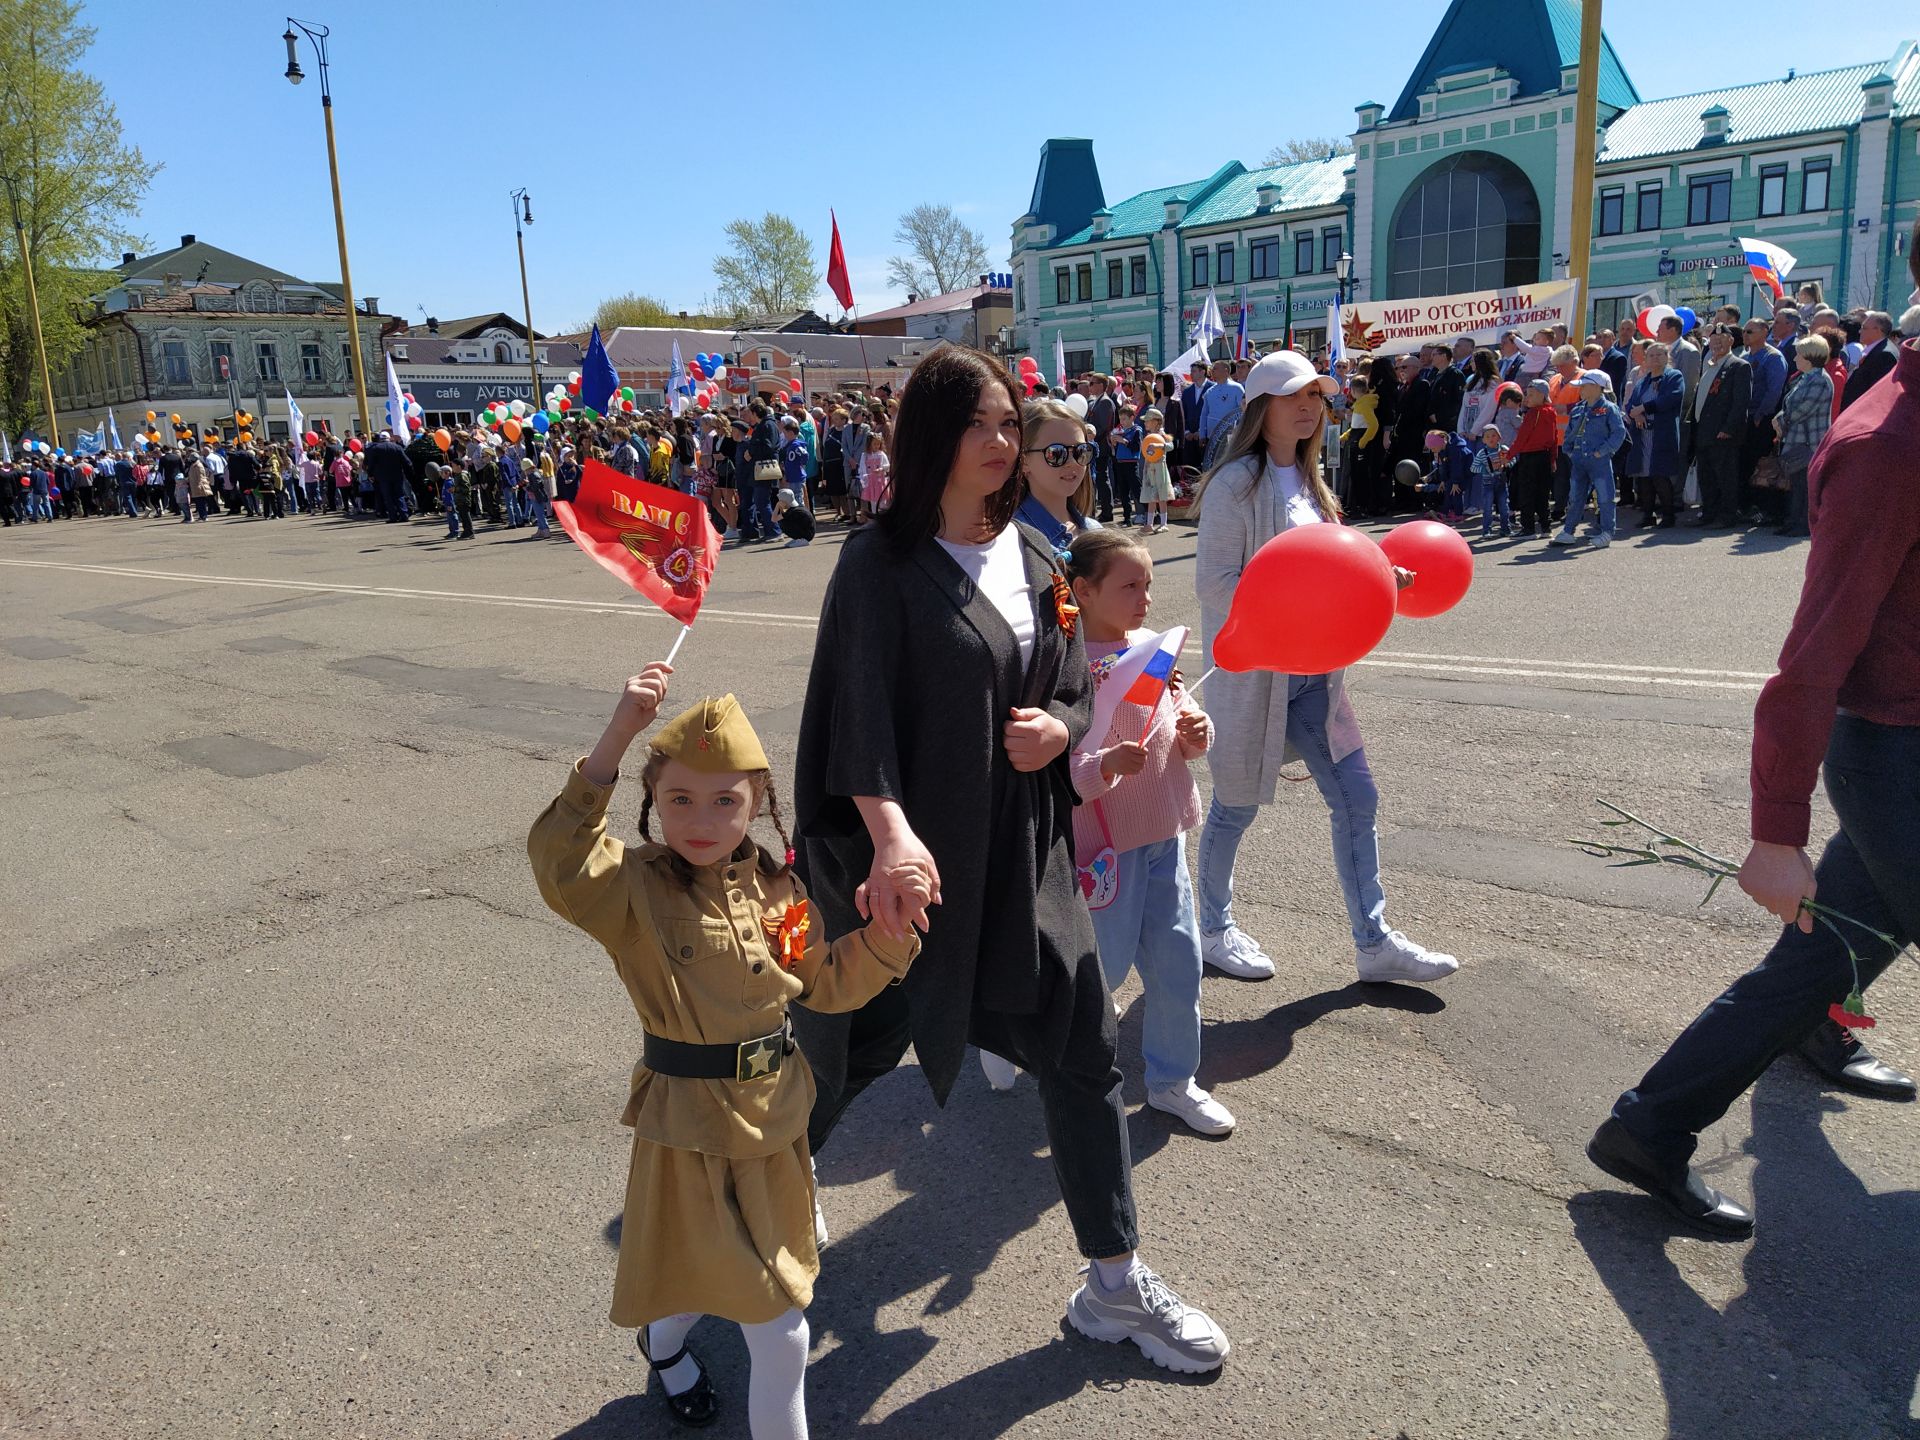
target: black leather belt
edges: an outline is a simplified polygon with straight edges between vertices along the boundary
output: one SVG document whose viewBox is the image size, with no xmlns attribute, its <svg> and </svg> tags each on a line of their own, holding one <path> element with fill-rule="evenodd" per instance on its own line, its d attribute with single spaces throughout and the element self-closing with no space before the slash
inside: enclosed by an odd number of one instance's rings
<svg viewBox="0 0 1920 1440">
<path fill-rule="evenodd" d="M 736 1044 L 696 1044 L 669 1040 L 644 1031 L 642 1063 L 655 1073 L 674 1077 L 729 1080 L 744 1082 L 770 1078 L 781 1071 L 785 1056 L 794 1051 L 790 1019 L 777 1031 Z"/>
</svg>

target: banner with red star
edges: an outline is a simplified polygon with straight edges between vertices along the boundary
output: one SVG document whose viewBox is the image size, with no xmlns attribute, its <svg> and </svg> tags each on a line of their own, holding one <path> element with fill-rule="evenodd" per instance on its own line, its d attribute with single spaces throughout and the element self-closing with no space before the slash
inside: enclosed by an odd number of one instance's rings
<svg viewBox="0 0 1920 1440">
<path fill-rule="evenodd" d="M 626 476 L 600 461 L 588 459 L 575 501 L 555 501 L 554 512 L 564 530 L 587 555 L 683 624 L 692 625 L 715 569 L 721 539 L 702 500 L 647 481 Z"/>
</svg>

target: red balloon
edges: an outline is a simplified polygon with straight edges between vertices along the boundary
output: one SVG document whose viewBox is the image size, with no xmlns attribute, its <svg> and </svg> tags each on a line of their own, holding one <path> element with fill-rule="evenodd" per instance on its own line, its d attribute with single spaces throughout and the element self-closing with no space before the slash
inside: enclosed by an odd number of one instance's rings
<svg viewBox="0 0 1920 1440">
<path fill-rule="evenodd" d="M 1379 546 L 1358 530 L 1335 524 L 1307 524 L 1281 533 L 1260 548 L 1241 574 L 1227 620 L 1213 642 L 1212 657 L 1221 668 L 1235 672 L 1262 670 L 1301 675 L 1326 674 L 1354 663 L 1373 650 L 1388 631 L 1395 613 L 1396 585 L 1390 564 Z"/>
<path fill-rule="evenodd" d="M 306 431 L 302 437 L 304 444 L 310 447 L 315 446 L 319 443 L 319 437 L 316 432 L 310 431 Z"/>
<path fill-rule="evenodd" d="M 349 450 L 355 453 L 361 453 L 363 448 L 362 443 L 358 438 L 353 438 L 348 440 L 348 446 Z"/>
<path fill-rule="evenodd" d="M 571 406 L 571 402 L 567 397 L 563 397 L 557 402 L 559 411 L 563 414 L 570 410 Z"/>
<path fill-rule="evenodd" d="M 567 390 L 570 395 L 576 395 L 580 394 L 581 382 L 577 380 L 567 382 Z"/>
<path fill-rule="evenodd" d="M 1433 521 L 1415 521 L 1395 527 L 1379 544 L 1391 564 L 1415 573 L 1415 582 L 1397 594 L 1398 614 L 1419 618 L 1433 617 L 1453 608 L 1467 593 L 1473 577 L 1473 554 L 1465 538 L 1452 527 Z"/>
</svg>

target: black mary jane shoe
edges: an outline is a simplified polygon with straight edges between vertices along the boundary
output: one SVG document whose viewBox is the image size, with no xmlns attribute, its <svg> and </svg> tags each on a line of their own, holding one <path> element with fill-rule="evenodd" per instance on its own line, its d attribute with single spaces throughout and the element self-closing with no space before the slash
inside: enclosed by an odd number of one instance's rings
<svg viewBox="0 0 1920 1440">
<path fill-rule="evenodd" d="M 691 1428 L 703 1428 L 712 1424 L 718 1415 L 717 1397 L 705 1367 L 695 1355 L 693 1362 L 701 1368 L 699 1378 L 688 1390 L 676 1395 L 667 1393 L 662 1381 L 662 1394 L 666 1407 L 678 1422 Z M 650 1326 L 641 1325 L 636 1333 L 637 1344 L 652 1371 L 657 1375 L 672 1368 L 688 1357 L 688 1348 L 684 1345 L 674 1355 L 663 1360 L 654 1360 L 649 1351 L 648 1339 Z"/>
</svg>

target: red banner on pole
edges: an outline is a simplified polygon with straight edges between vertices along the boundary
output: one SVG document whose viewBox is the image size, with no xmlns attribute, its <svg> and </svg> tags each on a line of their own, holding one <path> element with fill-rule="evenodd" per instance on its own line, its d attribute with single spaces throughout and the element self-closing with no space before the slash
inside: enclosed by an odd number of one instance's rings
<svg viewBox="0 0 1920 1440">
<path fill-rule="evenodd" d="M 589 458 L 574 502 L 555 501 L 554 512 L 564 530 L 586 554 L 683 624 L 691 626 L 713 575 L 721 541 L 702 499 L 620 473 L 604 463 Z"/>
</svg>

